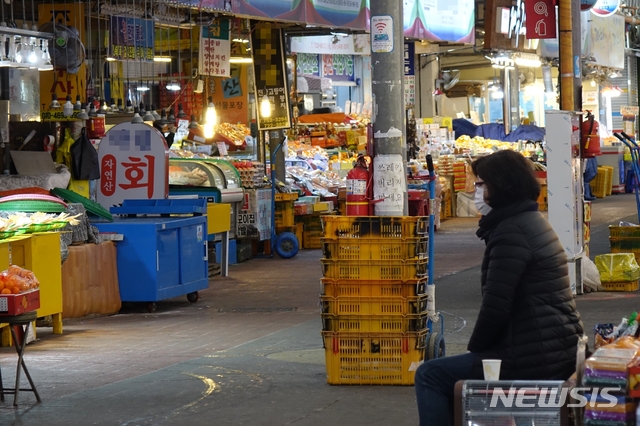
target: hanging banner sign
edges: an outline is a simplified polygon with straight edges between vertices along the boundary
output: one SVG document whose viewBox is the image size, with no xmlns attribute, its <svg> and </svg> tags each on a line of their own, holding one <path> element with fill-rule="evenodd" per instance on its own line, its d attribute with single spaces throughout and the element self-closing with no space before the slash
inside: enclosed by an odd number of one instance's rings
<svg viewBox="0 0 640 426">
<path fill-rule="evenodd" d="M 342 54 L 371 55 L 369 37 L 366 33 L 346 36 L 311 36 L 291 37 L 290 47 L 292 52 L 297 53 L 324 54 Z"/>
<path fill-rule="evenodd" d="M 322 55 L 322 77 L 330 78 L 334 82 L 338 81 L 345 82 L 353 82 L 355 78 L 354 71 L 354 59 L 353 55 Z"/>
<path fill-rule="evenodd" d="M 426 40 L 443 41 L 448 41 L 473 44 L 475 40 L 475 5 L 473 1 L 467 0 L 450 0 L 442 2 L 427 0 L 403 0 L 403 30 L 406 37 Z M 485 3 L 485 11 L 491 10 Z"/>
<path fill-rule="evenodd" d="M 256 92 L 256 102 L 258 106 L 266 95 L 271 105 L 271 113 L 269 117 L 264 117 L 259 113 L 257 118 L 258 130 L 283 129 L 291 127 L 291 121 L 289 103 L 289 93 L 287 85 L 285 55 L 282 39 L 282 30 L 274 29 L 269 26 L 256 25 L 251 33 L 251 52 L 253 60 L 255 86 Z"/>
<path fill-rule="evenodd" d="M 215 21 L 209 27 L 205 26 L 201 27 L 200 37 L 199 62 L 199 73 L 202 75 L 230 77 L 230 50 L 231 46 L 230 39 L 230 23 L 228 19 L 220 19 Z"/>
<path fill-rule="evenodd" d="M 154 25 L 154 21 L 130 17 L 110 16 L 109 43 L 109 56 L 118 60 L 132 60 L 153 61 L 154 55 L 154 42 L 155 36 Z"/>
<path fill-rule="evenodd" d="M 97 201 L 108 210 L 111 206 L 119 204 L 126 199 L 157 199 L 168 198 L 168 149 L 165 139 L 158 130 L 146 124 L 125 122 L 117 125 L 108 131 L 100 143 L 98 153 L 101 174 L 97 196 Z"/>
<path fill-rule="evenodd" d="M 321 72 L 320 67 L 320 61 L 321 55 L 312 53 L 298 53 L 297 56 L 296 67 L 297 65 L 297 74 L 305 76 L 315 76 L 319 77 Z"/>
<path fill-rule="evenodd" d="M 525 23 L 526 29 L 526 35 L 528 39 L 556 39 L 556 9 L 554 4 L 554 0 L 525 0 L 525 5 L 526 19 Z"/>
</svg>

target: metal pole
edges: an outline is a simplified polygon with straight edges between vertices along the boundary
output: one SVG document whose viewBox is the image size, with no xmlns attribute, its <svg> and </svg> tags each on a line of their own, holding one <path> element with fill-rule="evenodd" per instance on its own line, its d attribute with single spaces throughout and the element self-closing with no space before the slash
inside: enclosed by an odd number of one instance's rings
<svg viewBox="0 0 640 426">
<path fill-rule="evenodd" d="M 559 0 L 558 7 L 559 42 L 560 104 L 561 110 L 574 111 L 581 111 L 581 81 L 580 58 L 581 53 L 580 34 L 580 5 L 579 0 Z M 574 21 L 578 25 L 574 32 L 573 25 Z"/>
<path fill-rule="evenodd" d="M 408 216 L 408 202 L 406 180 L 406 146 L 403 79 L 404 81 L 403 62 L 404 40 L 403 31 L 403 3 L 396 0 L 377 0 L 371 2 L 371 44 L 373 111 L 372 115 L 374 138 L 373 181 L 374 200 L 384 198 L 384 202 L 375 203 L 375 215 L 380 216 Z"/>
<path fill-rule="evenodd" d="M 504 130 L 506 134 L 510 133 L 511 129 L 511 95 L 510 97 L 511 88 L 509 74 L 509 69 L 505 68 L 506 69 L 501 70 L 502 78 L 502 86 L 503 96 L 502 100 L 503 106 L 503 118 Z"/>
</svg>

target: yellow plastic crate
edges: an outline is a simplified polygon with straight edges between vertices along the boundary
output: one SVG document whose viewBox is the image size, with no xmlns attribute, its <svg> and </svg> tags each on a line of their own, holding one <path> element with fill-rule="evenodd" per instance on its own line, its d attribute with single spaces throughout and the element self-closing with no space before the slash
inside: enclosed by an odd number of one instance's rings
<svg viewBox="0 0 640 426">
<path fill-rule="evenodd" d="M 321 294 L 325 296 L 338 297 L 413 297 L 426 294 L 426 287 L 428 284 L 428 279 L 400 281 L 370 280 L 365 281 L 359 280 L 336 280 L 323 278 L 321 281 Z"/>
<path fill-rule="evenodd" d="M 377 385 L 414 385 L 415 371 L 410 371 L 411 365 L 423 360 L 426 344 L 427 331 L 412 333 L 355 333 L 323 332 L 327 378 L 328 384 Z"/>
<path fill-rule="evenodd" d="M 597 172 L 597 177 L 590 182 L 592 193 L 596 198 L 603 198 L 607 195 L 606 184 L 606 179 L 607 171 L 602 167 L 598 167 Z"/>
<path fill-rule="evenodd" d="M 370 316 L 346 316 L 342 315 L 322 314 L 323 327 L 323 331 L 344 332 L 372 332 L 395 333 L 418 332 L 427 328 L 428 315 L 424 314 L 400 316 L 382 316 L 378 315 Z"/>
<path fill-rule="evenodd" d="M 413 238 L 426 235 L 428 232 L 428 218 L 419 216 L 386 217 L 380 216 L 336 216 L 326 215 L 321 217 L 325 239 L 332 239 L 354 238 L 367 239 L 392 238 L 404 239 Z"/>
<path fill-rule="evenodd" d="M 640 226 L 609 226 L 610 239 L 613 238 L 634 238 L 640 240 Z"/>
<path fill-rule="evenodd" d="M 630 282 L 621 282 L 607 283 L 603 282 L 601 283 L 605 291 L 629 292 L 635 291 L 639 289 L 639 284 L 638 280 Z"/>
<path fill-rule="evenodd" d="M 605 171 L 605 180 L 604 184 L 605 188 L 605 195 L 610 196 L 608 195 L 612 195 L 612 181 L 613 177 L 614 167 L 610 166 L 601 166 Z"/>
<path fill-rule="evenodd" d="M 427 295 L 403 298 L 395 297 L 341 297 L 321 296 L 322 310 L 322 314 L 345 315 L 401 315 L 420 314 L 426 312 L 427 308 Z"/>
<path fill-rule="evenodd" d="M 298 199 L 298 193 L 293 192 L 295 193 L 276 193 L 275 196 L 275 200 L 276 202 L 285 201 L 294 201 Z"/>
<path fill-rule="evenodd" d="M 284 201 L 282 202 L 275 202 L 275 221 L 276 227 L 294 227 L 294 201 Z"/>
<path fill-rule="evenodd" d="M 306 230 L 306 224 L 303 233 L 303 249 L 318 249 L 322 248 L 321 239 L 322 241 L 322 231 L 318 230 Z"/>
<path fill-rule="evenodd" d="M 321 259 L 323 270 L 323 274 L 324 278 L 343 279 L 376 280 L 411 280 L 426 277 L 428 272 L 427 267 L 428 262 L 427 259 L 410 260 L 386 260 L 352 261 Z"/>
<path fill-rule="evenodd" d="M 323 253 L 326 259 L 341 260 L 394 260 L 427 259 L 428 237 L 419 237 L 419 238 L 403 239 L 368 239 L 364 240 L 358 239 L 323 239 L 322 242 Z"/>
</svg>

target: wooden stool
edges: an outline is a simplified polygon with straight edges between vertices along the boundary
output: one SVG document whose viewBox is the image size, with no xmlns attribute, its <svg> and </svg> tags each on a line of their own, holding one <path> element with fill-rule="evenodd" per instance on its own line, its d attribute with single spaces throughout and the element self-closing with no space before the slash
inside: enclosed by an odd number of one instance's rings
<svg viewBox="0 0 640 426">
<path fill-rule="evenodd" d="M 29 373 L 23 358 L 29 327 L 32 322 L 36 320 L 37 316 L 36 310 L 18 315 L 12 316 L 0 316 L 0 321 L 9 324 L 15 348 L 18 355 L 15 384 L 14 388 L 8 388 L 4 387 L 0 368 L 0 401 L 4 401 L 4 394 L 14 394 L 13 406 L 17 406 L 18 396 L 20 391 L 33 392 L 38 402 L 42 402 L 34 383 Z M 20 388 L 20 380 L 21 370 L 23 370 L 30 384 L 31 388 Z M 15 327 L 19 326 L 22 333 L 19 337 Z"/>
</svg>

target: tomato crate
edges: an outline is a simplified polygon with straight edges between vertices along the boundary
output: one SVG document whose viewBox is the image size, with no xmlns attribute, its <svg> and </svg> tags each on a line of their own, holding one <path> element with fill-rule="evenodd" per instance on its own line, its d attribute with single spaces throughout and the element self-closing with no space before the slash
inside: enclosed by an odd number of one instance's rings
<svg viewBox="0 0 640 426">
<path fill-rule="evenodd" d="M 323 331 L 346 332 L 373 332 L 396 333 L 416 332 L 421 331 L 427 328 L 428 315 L 424 314 L 420 314 L 400 316 L 384 316 L 380 315 L 364 316 L 336 315 L 330 314 L 322 314 L 323 327 Z"/>
<path fill-rule="evenodd" d="M 339 260 L 321 259 L 323 270 L 323 274 L 324 278 L 343 279 L 376 280 L 411 280 L 426 277 L 428 272 L 427 267 L 427 259 L 409 260 L 379 260 L 359 261 Z"/>
<path fill-rule="evenodd" d="M 415 373 L 414 368 L 424 358 L 427 334 L 427 330 L 419 332 L 409 333 L 358 333 L 322 332 L 325 352 L 327 379 L 328 384 L 375 385 L 413 385 Z"/>
<path fill-rule="evenodd" d="M 399 239 L 386 239 L 382 238 L 378 239 L 323 239 L 322 243 L 323 253 L 326 259 L 341 260 L 397 260 L 426 259 L 428 251 L 428 237 L 417 237 L 419 238 Z"/>
<path fill-rule="evenodd" d="M 4 294 L 0 295 L 0 324 L 2 321 L 2 315 L 19 315 L 28 312 L 34 311 L 40 308 L 40 292 L 38 288 L 24 293 L 16 294 Z"/>
<path fill-rule="evenodd" d="M 403 298 L 397 297 L 341 297 L 321 296 L 322 310 L 322 314 L 345 315 L 400 315 L 420 314 L 427 311 L 427 295 Z"/>
<path fill-rule="evenodd" d="M 410 280 L 405 281 L 399 280 L 394 281 L 386 280 L 338 280 L 323 278 L 321 280 L 321 295 L 325 296 L 338 297 L 413 297 L 426 294 L 428 279 Z"/>
<path fill-rule="evenodd" d="M 639 280 L 628 282 L 602 282 L 601 284 L 605 291 L 627 292 L 631 292 L 635 291 L 639 289 Z"/>
<path fill-rule="evenodd" d="M 389 217 L 375 216 L 338 216 L 326 215 L 321 217 L 324 234 L 325 239 L 337 239 L 354 238 L 365 239 L 396 238 L 400 239 L 413 238 L 426 235 L 428 234 L 428 218 L 416 216 Z"/>
</svg>

